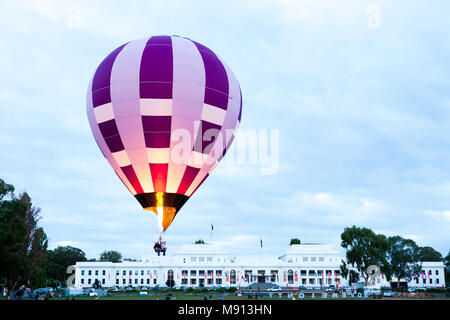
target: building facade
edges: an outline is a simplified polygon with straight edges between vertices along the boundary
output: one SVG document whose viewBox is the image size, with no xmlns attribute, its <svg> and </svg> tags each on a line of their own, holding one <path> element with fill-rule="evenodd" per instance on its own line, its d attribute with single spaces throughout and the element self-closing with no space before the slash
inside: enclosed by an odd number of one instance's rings
<svg viewBox="0 0 450 320">
<path fill-rule="evenodd" d="M 174 254 L 163 256 L 152 255 L 144 258 L 140 261 L 126 261 L 118 263 L 104 262 L 77 262 L 75 268 L 75 288 L 87 288 L 92 287 L 96 279 L 103 287 L 166 287 L 167 280 L 173 280 L 176 287 L 244 287 L 254 283 L 262 284 L 267 283 L 278 285 L 284 287 L 293 287 L 318 288 L 331 285 L 344 286 L 348 284 L 346 279 L 341 276 L 340 265 L 343 258 L 339 251 L 328 245 L 312 244 L 291 245 L 282 256 L 252 255 L 234 257 L 218 246 L 210 244 L 182 245 Z M 414 287 L 445 287 L 444 266 L 443 262 L 422 262 L 423 271 L 418 279 L 414 279 L 407 284 Z M 380 276 L 374 279 L 374 285 L 383 286 L 389 286 L 384 276 Z"/>
</svg>

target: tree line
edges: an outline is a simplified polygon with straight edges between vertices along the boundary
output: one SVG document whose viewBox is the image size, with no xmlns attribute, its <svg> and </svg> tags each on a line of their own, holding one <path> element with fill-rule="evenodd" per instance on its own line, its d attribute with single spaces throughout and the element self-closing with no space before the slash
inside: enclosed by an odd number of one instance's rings
<svg viewBox="0 0 450 320">
<path fill-rule="evenodd" d="M 406 239 L 400 236 L 395 236 L 387 237 L 382 234 L 377 234 L 369 228 L 352 226 L 345 229 L 341 236 L 341 245 L 346 251 L 346 261 L 342 260 L 340 270 L 344 278 L 348 278 L 350 283 L 357 282 L 360 275 L 367 280 L 368 275 L 367 272 L 369 266 L 374 265 L 379 267 L 381 272 L 386 276 L 387 281 L 391 281 L 394 278 L 407 280 L 408 282 L 419 277 L 422 269 L 422 262 L 427 261 L 435 262 L 442 261 L 445 263 L 445 272 L 446 284 L 449 280 L 450 270 L 450 250 L 445 258 L 437 251 L 429 246 L 421 247 L 415 243 L 412 239 Z"/>
</svg>

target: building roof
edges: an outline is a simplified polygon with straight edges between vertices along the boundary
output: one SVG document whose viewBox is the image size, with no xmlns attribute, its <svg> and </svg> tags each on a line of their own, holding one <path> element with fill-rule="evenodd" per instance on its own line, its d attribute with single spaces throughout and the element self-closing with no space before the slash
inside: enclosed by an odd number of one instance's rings
<svg viewBox="0 0 450 320">
<path fill-rule="evenodd" d="M 229 252 L 218 245 L 214 244 L 185 244 L 175 249 L 174 254 L 175 255 L 194 255 L 192 254 L 199 255 L 229 255 Z"/>
<path fill-rule="evenodd" d="M 312 254 L 316 255 L 321 254 L 326 255 L 330 255 L 341 254 L 338 250 L 327 244 L 313 244 L 308 243 L 306 244 L 294 244 L 289 246 L 285 253 L 287 255 L 299 255 Z"/>
</svg>

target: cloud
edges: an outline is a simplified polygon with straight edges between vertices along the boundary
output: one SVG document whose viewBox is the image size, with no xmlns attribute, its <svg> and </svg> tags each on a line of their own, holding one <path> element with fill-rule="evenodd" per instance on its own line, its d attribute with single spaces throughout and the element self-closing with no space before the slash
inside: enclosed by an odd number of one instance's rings
<svg viewBox="0 0 450 320">
<path fill-rule="evenodd" d="M 445 8 L 406 1 L 378 1 L 381 11 L 381 29 L 367 29 L 367 8 L 371 1 L 354 1 L 344 4 L 334 1 L 226 1 L 220 2 L 136 1 L 126 5 L 112 1 L 107 5 L 90 1 L 21 1 L 5 3 L 0 15 L 0 28 L 4 45 L 0 48 L 0 145 L 0 166 L 1 178 L 30 194 L 35 204 L 42 208 L 42 222 L 51 244 L 74 243 L 93 258 L 107 248 L 120 250 L 125 256 L 137 258 L 151 253 L 152 243 L 158 234 L 155 216 L 143 211 L 103 158 L 92 137 L 85 113 L 85 98 L 88 82 L 98 64 L 112 50 L 126 41 L 153 34 L 180 34 L 205 43 L 224 59 L 239 79 L 244 97 L 242 129 L 280 129 L 280 167 L 276 175 L 260 175 L 260 165 L 221 163 L 178 214 L 166 236 L 171 248 L 202 238 L 208 241 L 211 221 L 215 227 L 213 239 L 238 254 L 259 249 L 259 238 L 263 238 L 265 254 L 284 252 L 291 237 L 299 237 L 304 242 L 338 243 L 343 228 L 353 225 L 372 227 L 375 232 L 413 237 L 421 245 L 430 245 L 443 252 L 448 250 L 448 215 L 450 139 L 448 132 L 450 110 L 448 57 L 450 53 L 448 37 L 440 31 L 450 28 Z M 80 8 L 80 29 L 68 29 L 69 7 L 74 5 Z"/>
</svg>

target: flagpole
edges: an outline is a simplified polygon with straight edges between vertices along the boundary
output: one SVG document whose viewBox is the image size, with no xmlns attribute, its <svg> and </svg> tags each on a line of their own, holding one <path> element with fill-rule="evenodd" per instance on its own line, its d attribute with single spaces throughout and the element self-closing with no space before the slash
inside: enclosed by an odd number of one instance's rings
<svg viewBox="0 0 450 320">
<path fill-rule="evenodd" d="M 260 260 L 262 257 L 262 248 L 263 246 L 262 239 L 260 236 Z"/>
<path fill-rule="evenodd" d="M 213 232 L 214 228 L 212 222 L 211 225 L 210 238 L 210 242 L 212 245 Z"/>
</svg>

